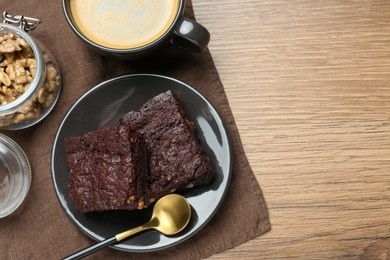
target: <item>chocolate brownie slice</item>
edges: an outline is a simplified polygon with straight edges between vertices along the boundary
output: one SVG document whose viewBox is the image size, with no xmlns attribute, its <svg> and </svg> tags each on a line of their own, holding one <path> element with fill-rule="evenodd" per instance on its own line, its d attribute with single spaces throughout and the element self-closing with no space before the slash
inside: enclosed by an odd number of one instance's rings
<svg viewBox="0 0 390 260">
<path fill-rule="evenodd" d="M 147 148 L 148 159 L 149 200 L 146 204 L 151 203 L 166 194 L 204 184 L 209 184 L 212 180 L 214 174 L 208 159 L 204 154 L 195 132 L 195 128 L 194 124 L 187 120 L 182 105 L 176 95 L 172 91 L 167 91 L 147 101 L 137 112 L 131 111 L 124 115 L 120 120 L 120 124 L 128 127 L 142 134 Z"/>
<path fill-rule="evenodd" d="M 101 128 L 87 133 L 81 136 L 72 137 L 68 137 L 64 140 L 67 162 L 71 172 L 68 186 L 70 198 L 78 210 L 83 213 L 94 211 L 117 210 L 130 210 L 144 207 L 144 192 L 146 192 L 147 186 L 143 187 L 147 169 L 146 150 L 143 139 L 136 133 L 130 130 L 126 127 L 121 125 L 114 128 Z"/>
</svg>

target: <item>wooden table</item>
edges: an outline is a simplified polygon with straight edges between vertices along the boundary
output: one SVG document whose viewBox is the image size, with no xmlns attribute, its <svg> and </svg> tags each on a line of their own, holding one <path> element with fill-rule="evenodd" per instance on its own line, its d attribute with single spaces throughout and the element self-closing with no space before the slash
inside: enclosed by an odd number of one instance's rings
<svg viewBox="0 0 390 260">
<path fill-rule="evenodd" d="M 213 257 L 210 259 L 390 259 L 390 1 L 370 0 L 342 1 L 280 0 L 193 0 L 196 18 L 210 30 L 212 39 L 209 46 L 223 83 L 251 166 L 262 188 L 269 208 L 273 231 Z"/>
</svg>

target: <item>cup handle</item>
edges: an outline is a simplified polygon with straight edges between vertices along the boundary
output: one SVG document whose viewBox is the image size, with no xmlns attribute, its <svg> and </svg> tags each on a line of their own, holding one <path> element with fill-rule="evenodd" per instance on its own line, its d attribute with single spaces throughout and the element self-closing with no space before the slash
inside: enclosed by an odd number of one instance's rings
<svg viewBox="0 0 390 260">
<path fill-rule="evenodd" d="M 173 36 L 171 40 L 171 43 L 178 48 L 183 49 L 194 52 L 200 52 L 206 48 L 209 42 L 210 38 L 210 34 L 208 30 L 200 24 L 194 21 L 184 17 L 180 17 L 175 27 L 173 32 Z"/>
</svg>

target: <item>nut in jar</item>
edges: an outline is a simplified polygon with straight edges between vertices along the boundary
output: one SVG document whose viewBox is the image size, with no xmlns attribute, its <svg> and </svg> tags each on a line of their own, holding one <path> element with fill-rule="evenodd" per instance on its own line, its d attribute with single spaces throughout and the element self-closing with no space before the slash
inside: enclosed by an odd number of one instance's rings
<svg viewBox="0 0 390 260">
<path fill-rule="evenodd" d="M 0 129 L 16 130 L 26 128 L 39 122 L 52 110 L 58 98 L 60 92 L 61 80 L 57 63 L 45 46 L 31 36 L 26 32 L 37 26 L 39 20 L 22 16 L 11 16 L 3 12 L 4 23 L 0 25 Z M 19 28 L 15 26 L 19 24 Z"/>
</svg>

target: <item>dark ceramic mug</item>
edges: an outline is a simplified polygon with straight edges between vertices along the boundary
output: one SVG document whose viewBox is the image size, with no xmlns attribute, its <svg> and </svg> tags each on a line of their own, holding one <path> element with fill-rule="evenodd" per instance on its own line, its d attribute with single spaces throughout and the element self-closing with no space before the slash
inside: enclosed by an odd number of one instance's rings
<svg viewBox="0 0 390 260">
<path fill-rule="evenodd" d="M 149 0 L 124 1 L 100 0 L 62 0 L 63 10 L 66 18 L 70 26 L 75 33 L 80 38 L 91 47 L 100 53 L 107 56 L 112 56 L 122 59 L 132 59 L 141 57 L 150 54 L 163 46 L 167 44 L 172 44 L 179 48 L 194 52 L 200 52 L 206 48 L 210 39 L 210 35 L 207 29 L 198 23 L 183 16 L 185 4 L 185 0 L 161 0 L 157 1 Z"/>
</svg>

